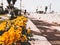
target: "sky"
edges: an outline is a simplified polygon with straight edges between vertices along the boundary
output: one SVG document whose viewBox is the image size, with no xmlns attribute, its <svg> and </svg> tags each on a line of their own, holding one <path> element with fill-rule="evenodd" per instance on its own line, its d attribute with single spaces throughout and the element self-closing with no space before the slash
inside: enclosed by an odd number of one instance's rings
<svg viewBox="0 0 60 45">
<path fill-rule="evenodd" d="M 49 12 L 50 3 L 51 5 L 51 11 L 54 10 L 56 12 L 60 12 L 60 5 L 59 7 L 60 3 L 60 0 L 22 0 L 22 9 L 25 9 L 29 12 L 35 12 L 37 7 L 38 9 L 43 10 L 44 10 L 46 5 L 47 7 L 48 5 L 48 10 Z M 16 7 L 20 9 L 20 0 L 17 0 L 15 4 L 15 8 Z M 5 6 L 5 9 L 8 4 L 6 0 L 3 0 L 4 8 Z M 3 1 L 0 0 L 0 1 L 1 2 Z"/>
</svg>

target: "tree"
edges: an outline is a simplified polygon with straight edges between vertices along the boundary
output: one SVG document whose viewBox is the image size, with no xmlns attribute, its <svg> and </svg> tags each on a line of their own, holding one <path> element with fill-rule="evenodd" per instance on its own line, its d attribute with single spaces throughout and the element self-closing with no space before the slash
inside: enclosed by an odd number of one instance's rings
<svg viewBox="0 0 60 45">
<path fill-rule="evenodd" d="M 10 5 L 11 0 L 7 0 L 8 4 Z"/>
<path fill-rule="evenodd" d="M 11 1 L 12 1 L 13 5 L 15 4 L 16 0 L 8 0 L 7 1 L 10 6 Z"/>
</svg>

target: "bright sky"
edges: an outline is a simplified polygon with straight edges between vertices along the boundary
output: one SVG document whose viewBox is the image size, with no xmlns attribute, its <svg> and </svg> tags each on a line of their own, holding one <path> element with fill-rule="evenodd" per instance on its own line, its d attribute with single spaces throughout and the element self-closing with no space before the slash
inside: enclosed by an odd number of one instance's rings
<svg viewBox="0 0 60 45">
<path fill-rule="evenodd" d="M 52 6 L 52 10 L 59 12 L 60 12 L 60 0 L 22 0 L 22 9 L 28 9 L 26 10 L 30 12 L 33 11 L 31 12 L 36 11 L 36 8 L 41 8 L 41 6 L 44 11 L 44 7 L 47 6 L 48 6 L 48 9 L 51 2 Z M 17 0 L 17 2 L 15 4 L 16 7 L 20 8 L 20 0 Z M 7 5 L 7 1 L 5 0 L 3 0 L 4 4 L 4 7 L 8 6 Z M 1 0 L 0 1 L 1 3 Z"/>
</svg>

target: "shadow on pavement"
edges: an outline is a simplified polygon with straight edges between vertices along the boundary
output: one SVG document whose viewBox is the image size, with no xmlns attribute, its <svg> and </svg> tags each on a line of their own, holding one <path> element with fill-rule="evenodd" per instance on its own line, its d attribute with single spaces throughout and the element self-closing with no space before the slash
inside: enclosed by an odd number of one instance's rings
<svg viewBox="0 0 60 45">
<path fill-rule="evenodd" d="M 56 29 L 51 29 L 51 26 L 60 26 L 56 24 L 50 24 L 50 23 L 39 20 L 32 20 L 32 21 L 37 27 L 41 32 L 41 34 L 37 34 L 37 35 L 41 35 L 47 38 L 49 42 L 53 45 L 60 45 L 60 31 L 59 31 Z M 44 28 L 44 26 L 45 26 L 45 27 Z M 49 28 L 48 29 L 48 27 L 49 27 Z"/>
</svg>

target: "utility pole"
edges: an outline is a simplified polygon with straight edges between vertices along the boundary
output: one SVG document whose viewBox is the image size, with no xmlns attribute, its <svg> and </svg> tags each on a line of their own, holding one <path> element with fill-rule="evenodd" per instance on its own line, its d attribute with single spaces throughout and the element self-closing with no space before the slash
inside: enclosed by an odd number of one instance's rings
<svg viewBox="0 0 60 45">
<path fill-rule="evenodd" d="M 21 11 L 22 4 L 22 0 L 20 0 L 20 9 Z"/>
<path fill-rule="evenodd" d="M 20 0 L 20 14 L 21 16 L 22 6 L 22 0 Z"/>
<path fill-rule="evenodd" d="M 51 2 L 50 4 L 50 9 L 49 7 L 51 13 Z"/>
</svg>

